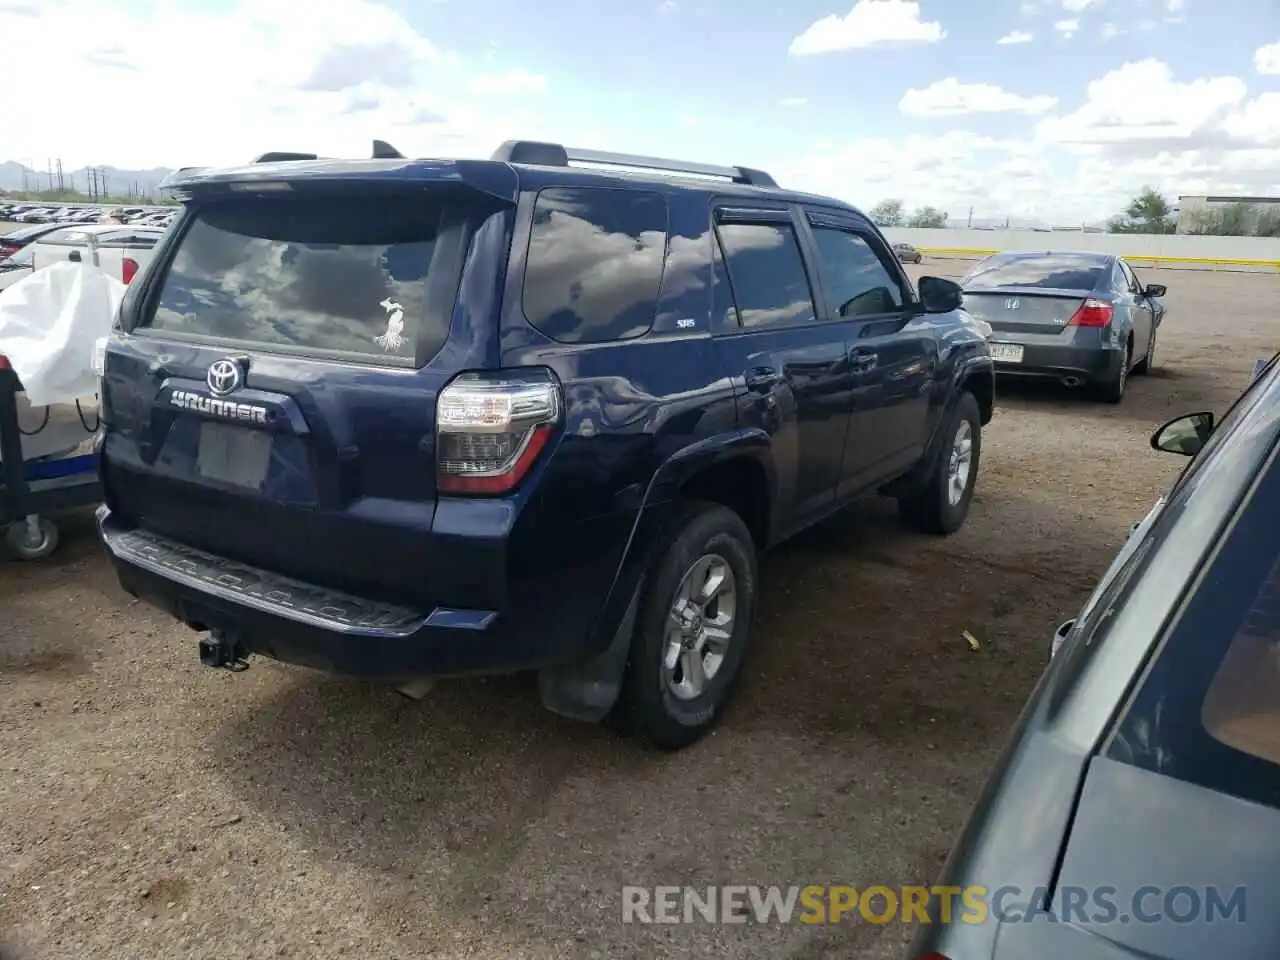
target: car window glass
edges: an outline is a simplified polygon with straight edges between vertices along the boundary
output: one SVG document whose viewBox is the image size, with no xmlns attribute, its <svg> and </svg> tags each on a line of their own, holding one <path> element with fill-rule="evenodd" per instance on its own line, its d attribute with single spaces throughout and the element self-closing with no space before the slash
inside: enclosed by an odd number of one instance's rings
<svg viewBox="0 0 1280 960">
<path fill-rule="evenodd" d="M 1273 458 L 1238 519 L 1227 531 L 1221 550 L 1201 577 L 1121 721 L 1107 752 L 1109 757 L 1180 780 L 1255 802 L 1280 807 L 1280 537 L 1280 467 Z"/>
<path fill-rule="evenodd" d="M 1099 258 L 1072 254 L 1044 254 L 1001 258 L 993 258 L 993 262 L 984 262 L 965 279 L 966 289 L 978 290 L 1006 286 L 1093 291 L 1108 270 L 1106 261 Z"/>
<path fill-rule="evenodd" d="M 32 246 L 28 245 L 0 262 L 0 264 L 7 268 L 22 267 L 31 267 L 33 264 L 33 256 L 34 254 Z"/>
<path fill-rule="evenodd" d="M 604 188 L 542 189 L 535 204 L 523 293 L 523 309 L 529 322 L 548 336 L 564 342 L 595 342 L 640 336 L 651 327 L 656 310 L 667 242 L 667 208 L 664 196 L 654 192 Z"/>
<path fill-rule="evenodd" d="M 903 307 L 902 292 L 897 282 L 865 238 L 853 231 L 815 225 L 813 232 L 818 251 L 823 279 L 830 302 L 840 317 L 848 317 L 892 313 Z"/>
<path fill-rule="evenodd" d="M 419 337 L 442 343 L 444 329 L 426 329 L 426 292 L 438 227 L 443 221 L 443 204 L 426 194 L 394 194 L 376 197 L 305 199 L 241 199 L 202 204 L 196 211 L 163 278 L 150 327 L 190 336 L 225 338 L 249 343 L 339 352 L 368 357 L 413 358 Z"/>
<path fill-rule="evenodd" d="M 1137 278 L 1129 265 L 1123 261 L 1120 261 L 1120 266 L 1125 278 L 1127 287 L 1131 292 L 1135 293 L 1139 292 L 1140 288 Z"/>
<path fill-rule="evenodd" d="M 762 223 L 726 222 L 717 227 L 740 325 L 745 328 L 811 323 L 816 319 L 813 297 L 794 229 L 790 223 L 774 222 Z"/>
</svg>

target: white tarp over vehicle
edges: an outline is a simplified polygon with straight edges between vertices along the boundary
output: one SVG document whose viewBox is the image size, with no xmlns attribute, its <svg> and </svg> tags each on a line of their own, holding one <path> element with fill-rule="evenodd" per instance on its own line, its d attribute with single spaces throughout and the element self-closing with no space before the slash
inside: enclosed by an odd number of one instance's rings
<svg viewBox="0 0 1280 960">
<path fill-rule="evenodd" d="M 125 284 L 89 264 L 67 262 L 52 264 L 0 292 L 0 354 L 6 356 L 21 382 L 28 401 L 34 407 L 67 404 L 95 396 L 99 385 L 93 362 L 96 342 L 109 335 L 111 326 L 127 288 Z"/>
<path fill-rule="evenodd" d="M 0 354 L 6 357 L 25 390 L 16 398 L 24 461 L 30 461 L 75 454 L 84 450 L 98 427 L 98 375 L 94 367 L 96 344 L 107 336 L 127 286 L 92 265 L 68 262 L 51 265 L 0 291 Z"/>
</svg>

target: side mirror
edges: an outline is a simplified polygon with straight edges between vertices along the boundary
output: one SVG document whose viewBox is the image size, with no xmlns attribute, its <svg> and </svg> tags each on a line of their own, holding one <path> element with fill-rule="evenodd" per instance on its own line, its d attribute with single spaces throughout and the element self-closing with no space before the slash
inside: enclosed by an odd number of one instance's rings
<svg viewBox="0 0 1280 960">
<path fill-rule="evenodd" d="M 1059 626 L 1052 637 L 1049 654 L 1050 661 L 1057 654 L 1063 643 L 1070 634 L 1076 623 L 1075 618 L 1065 622 Z"/>
<path fill-rule="evenodd" d="M 1165 296 L 1167 292 L 1167 286 L 1162 284 L 1148 284 L 1145 289 L 1145 296 L 1151 298 L 1157 298 Z"/>
<path fill-rule="evenodd" d="M 946 313 L 961 308 L 963 301 L 963 292 L 960 285 L 951 280 L 927 275 L 919 280 L 917 286 L 921 304 L 926 313 Z"/>
<path fill-rule="evenodd" d="M 1199 412 L 1181 416 L 1169 421 L 1157 429 L 1151 436 L 1151 445 L 1154 450 L 1194 457 L 1202 448 L 1212 432 L 1214 425 L 1214 415 L 1210 412 Z"/>
</svg>

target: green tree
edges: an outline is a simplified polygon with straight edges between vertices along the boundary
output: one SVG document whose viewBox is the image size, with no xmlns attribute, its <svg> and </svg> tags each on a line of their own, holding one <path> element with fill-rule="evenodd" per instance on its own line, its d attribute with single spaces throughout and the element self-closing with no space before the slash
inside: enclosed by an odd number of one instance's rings
<svg viewBox="0 0 1280 960">
<path fill-rule="evenodd" d="M 948 213 L 931 206 L 923 206 L 914 211 L 910 216 L 906 225 L 915 228 L 945 228 L 948 221 Z"/>
<path fill-rule="evenodd" d="M 1153 187 L 1146 186 L 1131 201 L 1122 216 L 1114 217 L 1108 224 L 1108 232 L 1117 233 L 1167 234 L 1175 232 L 1176 224 L 1170 219 L 1171 209 L 1164 196 Z"/>
<path fill-rule="evenodd" d="M 902 225 L 904 218 L 904 206 L 902 201 L 897 199 L 885 199 L 872 208 L 869 215 L 873 222 L 881 227 L 898 227 Z"/>
</svg>

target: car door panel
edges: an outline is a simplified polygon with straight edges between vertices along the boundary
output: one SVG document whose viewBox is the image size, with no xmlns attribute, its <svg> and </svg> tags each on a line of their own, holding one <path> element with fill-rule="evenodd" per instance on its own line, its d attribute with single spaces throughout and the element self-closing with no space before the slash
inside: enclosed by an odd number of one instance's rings
<svg viewBox="0 0 1280 960">
<path fill-rule="evenodd" d="M 1120 260 L 1119 264 L 1127 286 L 1127 303 L 1131 320 L 1134 346 L 1131 361 L 1135 363 L 1147 355 L 1154 326 L 1154 311 L 1151 303 L 1145 296 L 1140 282 L 1127 262 Z"/>
<path fill-rule="evenodd" d="M 920 457 L 928 435 L 930 398 L 938 359 L 937 341 L 928 318 L 909 311 L 914 295 L 893 251 L 868 224 L 847 213 L 817 208 L 805 208 L 805 221 L 828 300 L 825 306 L 830 322 L 847 325 L 847 348 L 852 382 L 852 404 L 838 493 L 841 497 L 857 495 L 900 474 Z"/>
<path fill-rule="evenodd" d="M 845 349 L 849 325 L 819 320 L 813 304 L 822 297 L 803 257 L 801 242 L 791 210 L 784 205 L 747 208 L 724 205 L 715 209 L 717 243 L 713 309 L 717 349 L 725 369 L 734 382 L 740 426 L 761 428 L 771 435 L 778 489 L 773 520 L 774 534 L 781 537 L 831 510 L 839 477 L 851 400 L 852 376 Z"/>
</svg>

